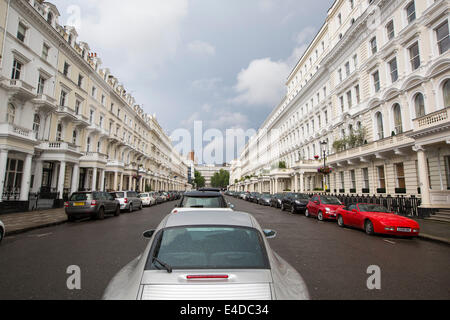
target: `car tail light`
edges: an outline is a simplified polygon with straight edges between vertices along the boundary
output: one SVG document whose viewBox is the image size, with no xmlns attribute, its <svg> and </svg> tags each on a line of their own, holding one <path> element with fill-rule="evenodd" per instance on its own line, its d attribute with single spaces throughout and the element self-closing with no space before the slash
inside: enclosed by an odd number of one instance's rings
<svg viewBox="0 0 450 320">
<path fill-rule="evenodd" d="M 92 200 L 91 202 L 91 206 L 96 206 L 97 205 L 97 201 L 96 200 Z"/>
<path fill-rule="evenodd" d="M 186 279 L 187 278 L 189 280 L 206 279 L 227 279 L 230 277 L 227 275 L 187 275 Z"/>
<path fill-rule="evenodd" d="M 128 199 L 126 198 L 124 198 L 124 202 L 125 204 L 128 203 Z"/>
<path fill-rule="evenodd" d="M 69 202 L 64 202 L 64 207 L 69 207 Z"/>
</svg>

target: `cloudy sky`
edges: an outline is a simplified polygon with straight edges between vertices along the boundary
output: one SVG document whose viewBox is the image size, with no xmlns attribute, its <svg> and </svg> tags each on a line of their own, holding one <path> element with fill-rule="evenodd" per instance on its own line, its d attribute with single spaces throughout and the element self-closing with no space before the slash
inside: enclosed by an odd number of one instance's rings
<svg viewBox="0 0 450 320">
<path fill-rule="evenodd" d="M 169 135 L 180 127 L 192 131 L 195 121 L 202 120 L 203 129 L 214 128 L 224 132 L 227 128 L 257 129 L 281 99 L 285 91 L 285 79 L 313 37 L 322 25 L 333 0 L 157 0 L 52 0 L 61 13 L 60 25 L 76 25 L 80 41 L 88 42 L 93 52 L 97 52 L 103 61 L 103 67 L 108 67 L 133 95 L 147 113 L 156 114 L 158 121 Z M 236 155 L 226 154 L 226 161 L 230 161 Z"/>
</svg>

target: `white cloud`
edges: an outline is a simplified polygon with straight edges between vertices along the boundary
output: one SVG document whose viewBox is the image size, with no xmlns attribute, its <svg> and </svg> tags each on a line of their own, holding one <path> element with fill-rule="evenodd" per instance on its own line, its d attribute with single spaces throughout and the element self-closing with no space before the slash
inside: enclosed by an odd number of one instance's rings
<svg viewBox="0 0 450 320">
<path fill-rule="evenodd" d="M 285 91 L 285 85 L 286 79 L 293 68 L 305 51 L 315 31 L 314 27 L 306 27 L 295 36 L 296 46 L 289 57 L 284 60 L 278 61 L 274 61 L 270 58 L 252 60 L 246 69 L 241 70 L 237 77 L 237 82 L 234 88 L 237 95 L 231 102 L 251 106 L 266 106 L 272 108 L 279 103 Z"/>
<path fill-rule="evenodd" d="M 208 55 L 212 56 L 215 55 L 215 47 L 212 45 L 208 43 L 201 41 L 197 40 L 188 44 L 188 50 L 192 53 L 202 55 Z"/>
<path fill-rule="evenodd" d="M 239 104 L 272 106 L 279 101 L 284 91 L 284 85 L 286 77 L 289 71 L 288 65 L 282 61 L 273 61 L 269 58 L 252 60 L 248 67 L 240 72 L 237 77 L 237 82 L 235 89 L 238 94 L 233 100 L 233 102 Z"/>
<path fill-rule="evenodd" d="M 82 0 L 76 4 L 83 8 L 79 32 L 79 40 L 88 42 L 94 52 L 98 49 L 101 58 L 103 52 L 110 53 L 109 57 L 113 59 L 120 59 L 120 63 L 116 64 L 123 67 L 122 74 L 127 75 L 131 78 L 133 73 L 137 73 L 139 68 L 141 72 L 145 69 L 146 74 L 152 73 L 169 59 L 174 56 L 180 43 L 180 24 L 188 12 L 188 0 L 172 0 L 168 1 L 150 0 L 143 1 L 137 0 L 128 0 L 125 5 L 123 0 L 100 0 L 94 1 Z M 116 65 L 113 72 L 118 72 Z"/>
</svg>

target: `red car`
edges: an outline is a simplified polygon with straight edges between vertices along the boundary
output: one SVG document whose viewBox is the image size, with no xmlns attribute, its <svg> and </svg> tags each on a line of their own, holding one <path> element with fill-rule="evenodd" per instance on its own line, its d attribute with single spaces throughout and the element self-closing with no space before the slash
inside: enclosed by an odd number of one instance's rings
<svg viewBox="0 0 450 320">
<path fill-rule="evenodd" d="M 337 209 L 344 207 L 344 206 L 339 199 L 333 196 L 325 195 L 314 195 L 307 204 L 305 212 L 305 217 L 315 216 L 321 221 L 328 219 L 336 220 L 336 213 Z"/>
<path fill-rule="evenodd" d="M 415 221 L 411 219 L 397 215 L 391 212 L 386 208 L 380 205 L 374 204 L 353 204 L 345 208 L 341 208 L 337 210 L 337 222 L 340 227 L 350 226 L 365 230 L 367 234 L 371 235 L 376 233 L 383 234 L 395 235 L 413 237 L 418 235 L 420 230 L 419 224 Z"/>
</svg>

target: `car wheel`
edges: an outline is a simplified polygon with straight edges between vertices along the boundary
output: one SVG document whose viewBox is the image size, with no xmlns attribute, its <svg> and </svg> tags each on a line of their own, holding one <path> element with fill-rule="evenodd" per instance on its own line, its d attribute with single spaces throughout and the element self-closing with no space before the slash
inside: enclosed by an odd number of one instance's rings
<svg viewBox="0 0 450 320">
<path fill-rule="evenodd" d="M 281 211 L 285 211 L 285 209 L 284 204 L 281 204 Z"/>
<path fill-rule="evenodd" d="M 292 204 L 291 207 L 290 213 L 292 214 L 296 214 L 296 211 L 294 206 Z"/>
<path fill-rule="evenodd" d="M 365 223 L 365 232 L 369 235 L 373 235 L 374 233 L 373 223 L 369 220 L 368 219 Z"/>
<path fill-rule="evenodd" d="M 337 222 L 338 226 L 341 227 L 345 227 L 344 221 L 342 216 L 340 215 L 338 215 Z"/>
<path fill-rule="evenodd" d="M 142 201 L 139 208 L 140 211 L 141 209 L 142 211 L 143 207 Z"/>
<path fill-rule="evenodd" d="M 317 217 L 319 221 L 323 221 L 324 217 L 323 219 L 323 213 L 320 211 L 319 210 L 318 215 Z"/>
<path fill-rule="evenodd" d="M 68 216 L 68 221 L 70 222 L 74 222 L 76 220 L 75 217 L 71 216 Z"/>
<path fill-rule="evenodd" d="M 306 208 L 304 212 L 305 215 L 308 219 L 310 216 L 310 214 L 308 209 Z"/>
<path fill-rule="evenodd" d="M 120 214 L 120 206 L 117 206 L 114 214 L 115 216 L 119 216 Z"/>
<path fill-rule="evenodd" d="M 0 243 L 3 239 L 4 235 L 4 231 L 1 227 L 0 229 Z"/>
<path fill-rule="evenodd" d="M 132 213 L 133 211 L 133 206 L 131 202 L 129 208 L 129 213 Z"/>
<path fill-rule="evenodd" d="M 102 207 L 100 207 L 97 213 L 97 219 L 99 220 L 103 220 L 104 218 L 104 208 Z"/>
</svg>

